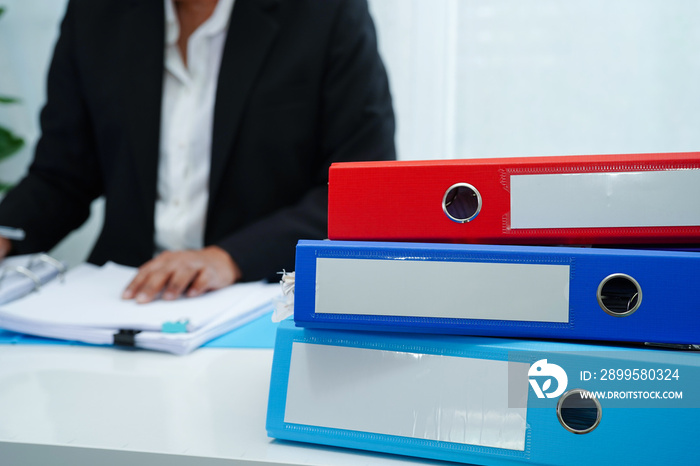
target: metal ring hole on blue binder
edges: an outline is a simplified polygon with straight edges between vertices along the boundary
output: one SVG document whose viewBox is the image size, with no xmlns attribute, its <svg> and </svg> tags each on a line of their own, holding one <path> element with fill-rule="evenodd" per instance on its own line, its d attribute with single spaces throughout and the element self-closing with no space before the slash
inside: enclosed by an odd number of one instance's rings
<svg viewBox="0 0 700 466">
<path fill-rule="evenodd" d="M 557 416 L 559 421 L 565 429 L 576 434 L 585 434 L 591 432 L 599 425 L 602 415 L 602 408 L 600 402 L 595 398 L 591 392 L 581 389 L 573 389 L 563 394 L 557 404 Z"/>
<path fill-rule="evenodd" d="M 609 276 L 602 280 L 597 291 L 597 299 L 600 306 L 604 311 L 610 315 L 617 317 L 625 317 L 630 315 L 638 309 L 642 300 L 642 291 L 640 285 L 635 279 L 628 275 L 620 273 L 609 275 Z"/>
<path fill-rule="evenodd" d="M 442 206 L 443 210 L 450 220 L 460 223 L 467 223 L 474 219 L 480 212 L 482 205 L 482 198 L 478 190 L 473 186 L 467 183 L 457 183 L 448 188 L 443 197 Z"/>
</svg>

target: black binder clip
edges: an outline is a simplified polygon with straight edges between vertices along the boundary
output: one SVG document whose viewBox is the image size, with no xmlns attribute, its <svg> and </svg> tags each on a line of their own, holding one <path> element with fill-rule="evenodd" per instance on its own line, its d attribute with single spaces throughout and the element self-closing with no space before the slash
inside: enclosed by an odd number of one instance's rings
<svg viewBox="0 0 700 466">
<path fill-rule="evenodd" d="M 126 347 L 135 347 L 135 336 L 142 331 L 139 330 L 121 329 L 120 328 L 119 332 L 114 334 L 113 339 L 113 343 L 115 346 Z"/>
</svg>

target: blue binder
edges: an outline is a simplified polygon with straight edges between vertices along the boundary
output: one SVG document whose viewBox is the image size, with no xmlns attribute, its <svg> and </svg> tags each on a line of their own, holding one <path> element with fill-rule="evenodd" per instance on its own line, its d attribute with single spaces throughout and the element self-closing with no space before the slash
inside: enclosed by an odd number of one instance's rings
<svg viewBox="0 0 700 466">
<path fill-rule="evenodd" d="M 527 338 L 596 340 L 686 344 L 700 344 L 700 294 L 697 290 L 697 279 L 700 275 L 700 254 L 695 252 L 565 247 L 329 241 L 300 241 L 297 245 L 294 318 L 297 325 L 305 327 L 459 334 Z"/>
<path fill-rule="evenodd" d="M 696 436 L 700 389 L 700 354 L 643 348 L 620 348 L 558 342 L 541 342 L 465 336 L 366 332 L 299 328 L 285 320 L 278 328 L 271 378 L 267 420 L 268 435 L 274 438 L 465 463 L 487 465 L 694 464 L 697 460 Z"/>
</svg>

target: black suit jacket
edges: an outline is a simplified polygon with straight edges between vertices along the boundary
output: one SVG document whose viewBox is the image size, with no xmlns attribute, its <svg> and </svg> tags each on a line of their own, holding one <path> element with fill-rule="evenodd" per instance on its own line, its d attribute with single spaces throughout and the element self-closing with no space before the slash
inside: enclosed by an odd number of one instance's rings
<svg viewBox="0 0 700 466">
<path fill-rule="evenodd" d="M 294 246 L 299 238 L 325 238 L 327 230 L 327 186 L 329 165 L 336 161 L 395 159 L 393 113 L 385 69 L 378 55 L 375 32 L 365 0 L 235 0 L 219 75 L 214 118 L 209 201 L 204 243 L 219 245 L 231 254 L 248 281 L 268 277 L 283 269 L 294 270 Z M 28 175 L 0 204 L 0 224 L 25 228 L 27 239 L 14 244 L 14 252 L 21 253 L 47 250 L 88 218 L 91 200 L 105 195 L 105 225 L 88 260 L 99 264 L 109 260 L 137 267 L 154 254 L 154 221 L 164 55 L 164 0 L 73 0 L 69 3 L 49 71 L 47 103 L 41 114 L 42 134 Z"/>
</svg>

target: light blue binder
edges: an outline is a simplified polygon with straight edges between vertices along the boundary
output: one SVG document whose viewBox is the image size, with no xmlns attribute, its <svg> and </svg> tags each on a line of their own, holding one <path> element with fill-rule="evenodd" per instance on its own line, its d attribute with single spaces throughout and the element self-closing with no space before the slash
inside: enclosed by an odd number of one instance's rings
<svg viewBox="0 0 700 466">
<path fill-rule="evenodd" d="M 327 328 L 461 334 L 505 337 L 649 342 L 691 345 L 700 343 L 700 294 L 697 290 L 697 280 L 700 275 L 700 254 L 696 252 L 565 247 L 371 242 L 330 241 L 300 241 L 297 245 L 294 318 L 297 325 L 312 328 Z"/>
<path fill-rule="evenodd" d="M 649 349 L 462 336 L 302 329 L 287 320 L 279 325 L 275 347 L 267 417 L 267 434 L 274 438 L 465 463 L 495 466 L 527 464 L 546 465 L 695 464 L 697 460 L 696 434 L 700 403 L 700 355 L 696 353 Z"/>
</svg>

